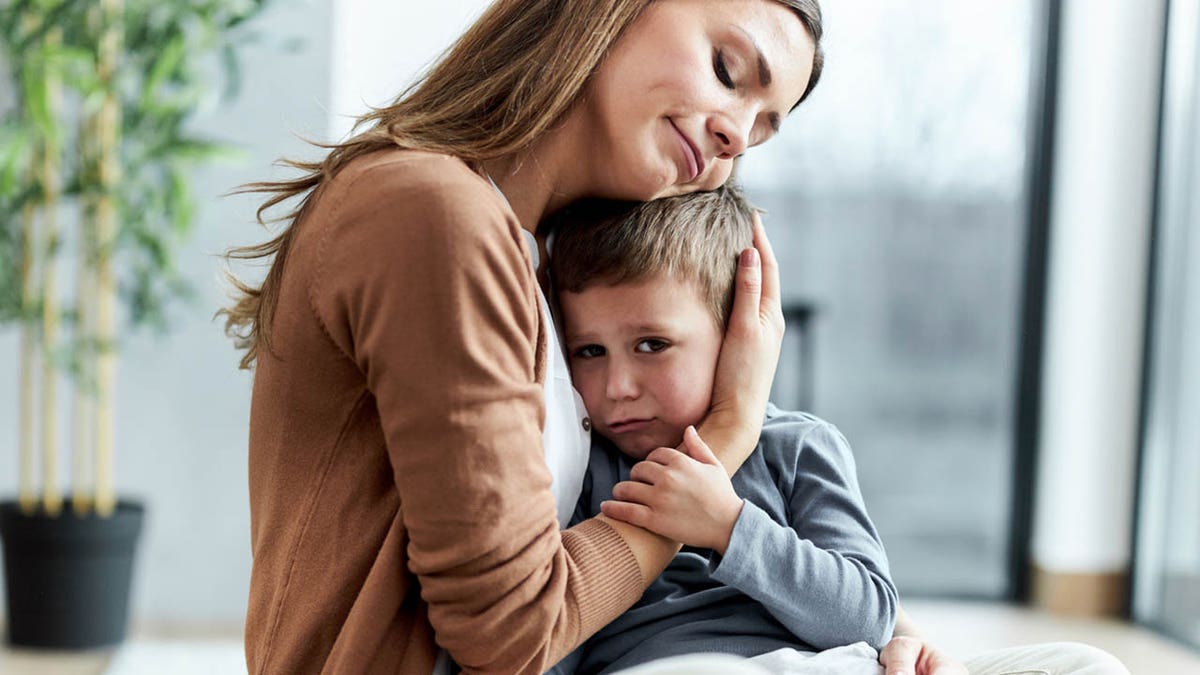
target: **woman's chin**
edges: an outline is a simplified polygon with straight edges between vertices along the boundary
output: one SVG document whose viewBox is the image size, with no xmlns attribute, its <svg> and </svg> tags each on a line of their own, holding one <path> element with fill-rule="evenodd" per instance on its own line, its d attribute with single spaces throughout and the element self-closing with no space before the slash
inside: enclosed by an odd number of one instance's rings
<svg viewBox="0 0 1200 675">
<path fill-rule="evenodd" d="M 630 172 L 629 180 L 618 189 L 619 194 L 610 195 L 609 198 L 631 201 L 649 201 L 660 198 L 679 195 L 694 191 L 694 186 L 681 184 L 673 166 L 663 167 L 647 167 L 636 174 Z"/>
</svg>

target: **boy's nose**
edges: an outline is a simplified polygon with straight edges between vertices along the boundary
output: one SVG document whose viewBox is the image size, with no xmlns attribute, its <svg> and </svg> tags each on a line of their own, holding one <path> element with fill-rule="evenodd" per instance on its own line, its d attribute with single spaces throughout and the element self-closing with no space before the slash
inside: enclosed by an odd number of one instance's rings
<svg viewBox="0 0 1200 675">
<path fill-rule="evenodd" d="M 639 392 L 639 386 L 632 370 L 626 367 L 614 366 L 608 370 L 606 394 L 610 400 L 626 400 L 636 398 Z"/>
</svg>

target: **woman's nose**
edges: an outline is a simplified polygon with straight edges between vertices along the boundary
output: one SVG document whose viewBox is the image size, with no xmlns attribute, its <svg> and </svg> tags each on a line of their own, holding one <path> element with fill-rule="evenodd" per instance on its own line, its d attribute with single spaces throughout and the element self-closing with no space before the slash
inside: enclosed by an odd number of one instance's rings
<svg viewBox="0 0 1200 675">
<path fill-rule="evenodd" d="M 749 145 L 749 140 L 752 124 L 752 116 L 740 111 L 736 113 L 715 115 L 709 119 L 710 132 L 716 143 L 718 152 L 717 157 L 721 159 L 731 159 L 745 152 Z"/>
</svg>

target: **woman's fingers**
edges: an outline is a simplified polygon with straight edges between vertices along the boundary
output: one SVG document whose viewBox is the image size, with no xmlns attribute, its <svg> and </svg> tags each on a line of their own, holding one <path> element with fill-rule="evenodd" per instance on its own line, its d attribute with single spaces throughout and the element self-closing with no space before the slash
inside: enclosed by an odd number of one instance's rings
<svg viewBox="0 0 1200 675">
<path fill-rule="evenodd" d="M 757 249 L 751 248 L 741 251 L 736 277 L 733 306 L 731 312 L 729 327 L 730 331 L 749 332 L 756 331 L 761 322 L 762 278 L 761 259 Z"/>
<path fill-rule="evenodd" d="M 884 666 L 886 675 L 914 675 L 923 645 L 921 641 L 915 638 L 902 636 L 893 638 L 880 653 L 879 660 L 880 664 Z"/>
<path fill-rule="evenodd" d="M 761 296 L 760 305 L 769 303 L 773 306 L 769 310 L 781 306 L 781 287 L 778 263 L 761 219 L 760 213 L 756 211 L 753 217 L 753 239 L 754 245 L 759 254 L 761 262 Z"/>
<path fill-rule="evenodd" d="M 885 668 L 885 675 L 969 675 L 965 666 L 945 655 L 931 645 L 918 638 L 907 636 L 900 636 L 892 639 L 884 648 L 880 654 L 879 661 Z"/>
</svg>

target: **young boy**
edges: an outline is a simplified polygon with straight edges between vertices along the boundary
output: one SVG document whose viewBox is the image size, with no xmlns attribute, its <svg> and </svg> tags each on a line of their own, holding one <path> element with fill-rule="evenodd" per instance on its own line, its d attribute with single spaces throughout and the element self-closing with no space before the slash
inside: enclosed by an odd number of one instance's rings
<svg viewBox="0 0 1200 675">
<path fill-rule="evenodd" d="M 551 672 L 603 673 L 678 654 L 710 651 L 754 657 L 778 650 L 818 651 L 862 641 L 878 649 L 892 636 L 898 597 L 889 575 L 884 549 L 864 507 L 848 442 L 833 426 L 811 415 L 768 408 L 757 448 L 731 479 L 694 431 L 710 405 L 714 372 L 731 303 L 737 254 L 751 245 L 753 210 L 734 187 L 635 205 L 583 201 L 556 216 L 551 269 L 563 321 L 563 336 L 574 384 L 584 399 L 593 429 L 593 450 L 574 522 L 612 509 L 612 497 L 655 512 L 647 527 L 686 545 L 635 606 L 595 635 Z M 877 672 L 872 650 L 859 644 L 859 672 Z"/>
</svg>

